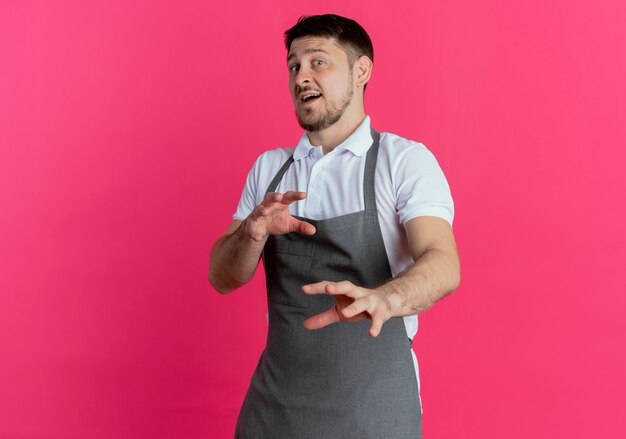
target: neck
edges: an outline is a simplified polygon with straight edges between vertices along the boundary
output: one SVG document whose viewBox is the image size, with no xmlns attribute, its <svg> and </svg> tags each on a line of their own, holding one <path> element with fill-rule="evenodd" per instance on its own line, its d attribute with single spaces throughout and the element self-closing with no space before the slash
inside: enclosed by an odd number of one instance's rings
<svg viewBox="0 0 626 439">
<path fill-rule="evenodd" d="M 351 116 L 349 117 L 343 117 L 337 122 L 331 126 L 323 130 L 315 132 L 307 132 L 310 143 L 315 146 L 319 146 L 322 145 L 324 154 L 327 154 L 344 141 L 354 132 L 363 121 L 365 117 L 364 111 L 360 111 L 359 113 L 352 115 L 344 114 L 344 116 Z"/>
</svg>

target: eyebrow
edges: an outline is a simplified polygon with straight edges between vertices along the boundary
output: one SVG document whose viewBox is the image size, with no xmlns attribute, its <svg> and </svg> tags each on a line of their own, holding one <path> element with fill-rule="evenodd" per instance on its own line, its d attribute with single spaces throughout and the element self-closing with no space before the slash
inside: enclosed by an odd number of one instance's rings
<svg viewBox="0 0 626 439">
<path fill-rule="evenodd" d="M 326 53 L 324 54 L 330 55 L 328 52 L 322 49 L 315 48 L 311 48 L 309 49 L 305 49 L 303 53 L 303 55 L 319 52 Z M 294 53 L 290 53 L 287 58 L 287 62 L 289 62 L 292 58 L 296 58 L 298 56 Z"/>
</svg>

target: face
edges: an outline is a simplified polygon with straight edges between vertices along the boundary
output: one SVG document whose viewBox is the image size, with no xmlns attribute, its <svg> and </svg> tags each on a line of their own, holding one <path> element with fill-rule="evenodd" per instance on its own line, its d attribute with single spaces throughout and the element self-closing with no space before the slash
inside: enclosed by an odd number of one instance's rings
<svg viewBox="0 0 626 439">
<path fill-rule="evenodd" d="M 287 60 L 290 90 L 299 123 L 302 128 L 310 132 L 320 131 L 331 126 L 340 120 L 353 99 L 355 87 L 347 53 L 332 39 L 320 37 L 302 37 L 294 40 L 291 45 Z"/>
</svg>

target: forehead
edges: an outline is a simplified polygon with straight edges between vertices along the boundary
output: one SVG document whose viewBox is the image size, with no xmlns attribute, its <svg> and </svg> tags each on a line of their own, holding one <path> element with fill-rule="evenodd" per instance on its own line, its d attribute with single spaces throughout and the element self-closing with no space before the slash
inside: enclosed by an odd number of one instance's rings
<svg viewBox="0 0 626 439">
<path fill-rule="evenodd" d="M 287 60 L 295 58 L 300 58 L 309 54 L 320 52 L 324 52 L 331 56 L 341 58 L 342 56 L 347 57 L 343 49 L 334 38 L 314 36 L 307 36 L 294 39 L 291 44 L 287 56 Z"/>
</svg>

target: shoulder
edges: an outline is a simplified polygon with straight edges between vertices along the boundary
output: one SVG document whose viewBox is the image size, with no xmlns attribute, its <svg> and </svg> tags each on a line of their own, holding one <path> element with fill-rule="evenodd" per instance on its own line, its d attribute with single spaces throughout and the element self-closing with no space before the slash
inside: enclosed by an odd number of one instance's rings
<svg viewBox="0 0 626 439">
<path fill-rule="evenodd" d="M 237 220 L 242 220 L 246 218 L 252 210 L 264 197 L 265 191 L 273 177 L 283 164 L 293 153 L 294 148 L 277 148 L 277 149 L 265 151 L 258 156 L 248 174 L 244 188 L 236 212 L 233 217 Z"/>
<path fill-rule="evenodd" d="M 276 148 L 278 149 L 268 150 L 260 154 L 257 158 L 248 175 L 248 183 L 256 192 L 261 188 L 263 192 L 274 176 L 289 157 L 293 155 L 294 148 Z"/>
<path fill-rule="evenodd" d="M 381 153 L 391 161 L 394 162 L 401 162 L 405 159 L 409 158 L 414 159 L 414 158 L 427 160 L 434 156 L 423 143 L 405 138 L 392 133 L 384 132 L 381 135 L 379 148 Z"/>
<path fill-rule="evenodd" d="M 278 148 L 266 151 L 260 154 L 255 161 L 250 173 L 250 177 L 252 177 L 257 184 L 262 184 L 272 178 L 272 176 L 276 173 L 289 157 L 291 157 L 295 148 Z"/>
<path fill-rule="evenodd" d="M 381 136 L 379 150 L 379 158 L 383 167 L 391 174 L 392 178 L 404 175 L 410 175 L 416 172 L 419 173 L 440 172 L 440 167 L 434 155 L 423 143 L 404 138 L 395 134 L 384 132 Z"/>
<path fill-rule="evenodd" d="M 295 148 L 291 147 L 289 148 L 278 148 L 266 151 L 260 154 L 257 158 L 254 165 L 256 167 L 271 168 L 280 167 L 288 158 L 292 156 Z"/>
<path fill-rule="evenodd" d="M 420 216 L 435 216 L 443 218 L 451 224 L 454 212 L 450 189 L 444 174 L 433 153 L 422 143 L 406 139 L 390 133 L 382 133 L 381 138 L 379 156 L 383 164 L 381 172 L 391 183 L 395 203 L 394 205 L 401 222 L 405 225 L 410 219 Z"/>
</svg>

